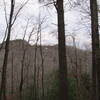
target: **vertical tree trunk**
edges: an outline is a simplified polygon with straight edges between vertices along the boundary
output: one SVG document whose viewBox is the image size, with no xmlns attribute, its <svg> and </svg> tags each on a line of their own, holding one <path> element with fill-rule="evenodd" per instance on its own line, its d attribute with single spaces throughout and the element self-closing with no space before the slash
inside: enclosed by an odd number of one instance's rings
<svg viewBox="0 0 100 100">
<path fill-rule="evenodd" d="M 99 97 L 100 93 L 100 74 L 99 76 L 100 72 L 100 68 L 99 59 L 100 61 L 99 56 L 100 55 L 99 52 L 100 52 L 99 49 L 100 49 L 99 46 L 99 37 L 98 22 L 98 17 L 97 4 L 97 0 L 90 0 L 90 4 L 91 16 L 91 23 L 92 37 L 92 88 L 93 88 L 92 92 L 93 92 L 92 96 L 92 100 L 98 100 L 96 99 L 100 100 L 100 95 Z M 98 83 L 98 99 L 97 96 L 97 85 Z M 97 83 L 96 82 L 97 80 Z"/>
<path fill-rule="evenodd" d="M 33 78 L 34 78 L 33 91 L 34 100 L 37 100 L 37 95 L 36 90 L 37 92 L 36 87 L 36 78 L 37 80 L 36 76 L 37 66 L 36 64 L 37 60 L 37 42 L 35 48 L 34 63 L 34 74 Z"/>
<path fill-rule="evenodd" d="M 25 60 L 26 50 L 24 49 L 22 57 L 21 66 L 21 78 L 20 82 L 19 89 L 20 100 L 22 100 L 22 95 L 24 82 L 24 68 Z M 24 42 L 24 41 L 23 40 L 23 42 Z M 23 45 L 24 45 L 24 44 L 23 43 Z"/>
<path fill-rule="evenodd" d="M 11 75 L 11 93 L 13 97 L 14 91 L 14 82 L 13 84 L 14 80 L 14 76 L 13 78 L 14 70 L 14 55 L 12 51 L 12 62 Z"/>
<path fill-rule="evenodd" d="M 66 51 L 65 36 L 65 32 L 64 17 L 64 13 L 63 4 L 63 0 L 57 0 L 56 8 L 57 8 L 58 23 L 58 50 L 59 54 L 58 52 L 59 58 L 59 73 L 60 81 L 59 79 L 60 84 L 58 85 L 60 85 L 59 96 L 60 96 L 59 100 L 68 100 L 68 89 L 67 74 L 67 68 L 66 55 Z"/>
<path fill-rule="evenodd" d="M 79 70 L 78 59 L 78 55 L 76 45 L 75 38 L 73 36 L 73 42 L 75 49 L 74 47 L 75 51 L 74 50 L 75 54 L 75 62 L 76 70 L 75 68 L 76 72 L 76 86 L 77 90 L 75 91 L 77 91 L 76 95 L 77 93 L 77 100 L 80 100 L 81 99 L 80 90 L 80 75 Z"/>
<path fill-rule="evenodd" d="M 22 54 L 21 67 L 21 74 L 20 78 L 19 91 L 19 96 L 20 100 L 22 100 L 22 95 L 24 82 L 24 69 L 25 65 L 26 55 L 27 48 L 25 44 L 24 43 L 25 38 L 28 26 L 29 22 L 28 24 L 28 21 L 25 29 L 22 43 L 22 47 L 23 51 Z"/>
<path fill-rule="evenodd" d="M 42 88 L 41 86 L 42 90 L 42 99 L 40 100 L 44 100 L 45 93 L 44 95 L 45 91 L 44 93 L 44 60 L 42 47 L 42 39 L 41 28 L 40 15 L 39 16 L 39 24 L 40 36 L 40 50 L 41 62 L 41 76 Z"/>
<path fill-rule="evenodd" d="M 9 20 L 8 29 L 8 33 L 7 38 L 5 44 L 5 52 L 3 65 L 2 72 L 2 77 L 0 91 L 0 100 L 6 100 L 6 73 L 7 67 L 8 57 L 9 49 L 9 45 L 11 30 L 11 25 L 12 27 L 11 23 L 12 25 L 12 20 L 14 8 L 14 2 L 15 4 L 14 0 L 11 0 L 11 7 Z"/>
</svg>

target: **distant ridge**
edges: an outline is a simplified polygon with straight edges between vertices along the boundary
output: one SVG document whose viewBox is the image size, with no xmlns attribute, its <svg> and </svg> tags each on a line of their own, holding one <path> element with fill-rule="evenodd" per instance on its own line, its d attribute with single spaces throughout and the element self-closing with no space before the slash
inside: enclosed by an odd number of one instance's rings
<svg viewBox="0 0 100 100">
<path fill-rule="evenodd" d="M 11 49 L 13 47 L 19 47 L 20 46 L 21 47 L 24 43 L 24 45 L 30 47 L 28 46 L 32 47 L 31 46 L 26 40 L 19 39 L 15 39 L 17 40 L 10 40 L 10 45 Z M 5 41 L 4 41 L 2 49 L 4 49 L 5 45 Z M 0 45 L 1 48 L 2 44 L 2 42 Z"/>
</svg>

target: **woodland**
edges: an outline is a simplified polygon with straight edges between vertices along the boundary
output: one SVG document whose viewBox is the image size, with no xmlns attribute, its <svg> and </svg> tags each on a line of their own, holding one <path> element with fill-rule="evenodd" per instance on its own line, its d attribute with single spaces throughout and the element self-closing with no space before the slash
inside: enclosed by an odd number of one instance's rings
<svg viewBox="0 0 100 100">
<path fill-rule="evenodd" d="M 0 0 L 0 59 L 0 100 L 100 100 L 100 41 L 100 0 Z M 72 19 L 75 19 L 76 24 L 73 25 Z M 68 19 L 68 13 L 72 13 L 74 15 L 70 15 Z M 84 44 L 82 38 L 83 38 L 87 41 Z M 55 42 L 54 37 L 56 38 L 57 42 Z M 51 14 L 52 10 L 54 12 Z M 50 40 L 50 35 L 52 37 Z M 69 24 L 70 28 L 68 29 Z M 77 17 L 77 21 L 75 18 Z M 37 3 L 37 5 L 34 4 Z M 24 14 L 27 13 L 27 15 Z M 75 29 L 72 28 L 75 27 Z M 84 35 L 81 34 L 84 33 Z M 45 37 L 45 42 L 44 40 Z"/>
</svg>

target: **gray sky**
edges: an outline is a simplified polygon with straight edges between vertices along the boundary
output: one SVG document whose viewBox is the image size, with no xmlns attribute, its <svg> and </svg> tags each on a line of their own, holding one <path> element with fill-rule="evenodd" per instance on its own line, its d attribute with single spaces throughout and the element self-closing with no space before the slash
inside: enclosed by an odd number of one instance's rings
<svg viewBox="0 0 100 100">
<path fill-rule="evenodd" d="M 49 45 L 57 44 L 57 26 L 53 24 L 57 24 L 56 11 L 54 7 L 52 6 L 48 8 L 46 7 L 40 7 L 40 6 L 37 1 L 38 0 L 30 0 L 26 6 L 23 9 L 20 13 L 18 18 L 15 23 L 12 30 L 12 34 L 11 39 L 14 39 L 15 37 L 20 38 L 24 37 L 23 36 L 24 30 L 28 19 L 30 19 L 30 23 L 29 25 L 28 32 L 30 32 L 32 25 L 36 24 L 38 21 L 38 19 L 39 11 L 43 12 L 41 14 L 41 19 L 45 17 L 46 17 L 46 20 L 44 24 L 43 23 L 43 28 L 44 28 L 42 32 L 42 43 L 47 45 L 51 44 Z M 84 44 L 90 44 L 90 34 L 89 36 L 90 31 L 90 27 L 88 23 L 85 22 L 85 20 L 84 19 L 82 23 L 82 19 L 83 15 L 80 14 L 77 8 L 74 9 L 70 11 L 66 11 L 65 14 L 66 33 L 66 35 L 69 34 L 74 34 L 74 35 L 76 38 L 77 45 L 83 47 Z M 4 15 L 5 15 L 4 11 L 4 7 L 3 0 L 0 0 L 0 13 L 1 11 L 0 18 L 0 39 L 2 39 L 4 35 L 5 28 L 5 19 Z M 21 3 L 25 2 L 25 0 L 16 0 L 15 14 L 18 9 Z M 6 4 L 7 14 L 9 17 L 9 1 L 11 0 L 5 0 Z M 72 44 L 72 40 L 71 38 L 67 38 L 66 41 L 67 44 Z M 84 21 L 86 26 L 87 24 L 87 29 L 85 26 L 84 29 L 82 24 L 83 23 L 84 23 Z M 34 40 L 37 37 L 33 37 Z M 26 38 L 27 40 L 27 37 Z"/>
</svg>

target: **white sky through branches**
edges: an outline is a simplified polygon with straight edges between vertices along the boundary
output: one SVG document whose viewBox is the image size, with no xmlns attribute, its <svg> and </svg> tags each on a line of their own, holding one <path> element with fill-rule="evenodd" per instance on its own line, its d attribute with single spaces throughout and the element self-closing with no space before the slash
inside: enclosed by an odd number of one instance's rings
<svg viewBox="0 0 100 100">
<path fill-rule="evenodd" d="M 57 25 L 56 27 L 57 22 L 56 11 L 54 7 L 53 6 L 49 7 L 41 7 L 43 6 L 41 5 L 39 5 L 37 0 L 30 0 L 27 5 L 23 8 L 19 15 L 17 20 L 12 29 L 12 34 L 11 39 L 14 39 L 16 37 L 22 39 L 24 30 L 27 23 L 27 20 L 30 19 L 30 23 L 29 25 L 28 32 L 30 32 L 32 25 L 34 25 L 38 23 L 38 19 L 39 11 L 41 11 L 41 19 L 45 18 L 45 21 L 42 27 L 43 28 L 42 35 L 42 43 L 48 45 L 58 44 L 57 43 Z M 74 9 L 69 11 L 66 10 L 67 8 L 65 10 L 65 19 L 66 31 L 66 35 L 73 34 L 76 38 L 77 45 L 83 47 L 84 44 L 90 44 L 90 28 L 89 23 L 85 24 L 87 25 L 87 29 L 85 26 L 84 28 L 81 22 L 82 22 L 81 12 L 80 14 L 77 10 L 78 9 Z M 2 40 L 4 36 L 4 32 L 6 27 L 5 19 L 4 6 L 3 0 L 0 0 L 0 39 Z M 26 1 L 24 0 L 16 0 L 15 13 L 15 15 L 21 4 L 22 4 Z M 10 0 L 5 0 L 6 7 L 7 13 L 8 18 L 9 18 L 10 2 Z M 67 38 L 66 41 L 67 44 L 71 44 L 72 46 L 72 40 L 71 38 Z M 35 37 L 32 38 L 35 39 Z M 40 7 L 38 6 L 42 6 Z M 27 37 L 26 38 L 27 40 Z"/>
</svg>

